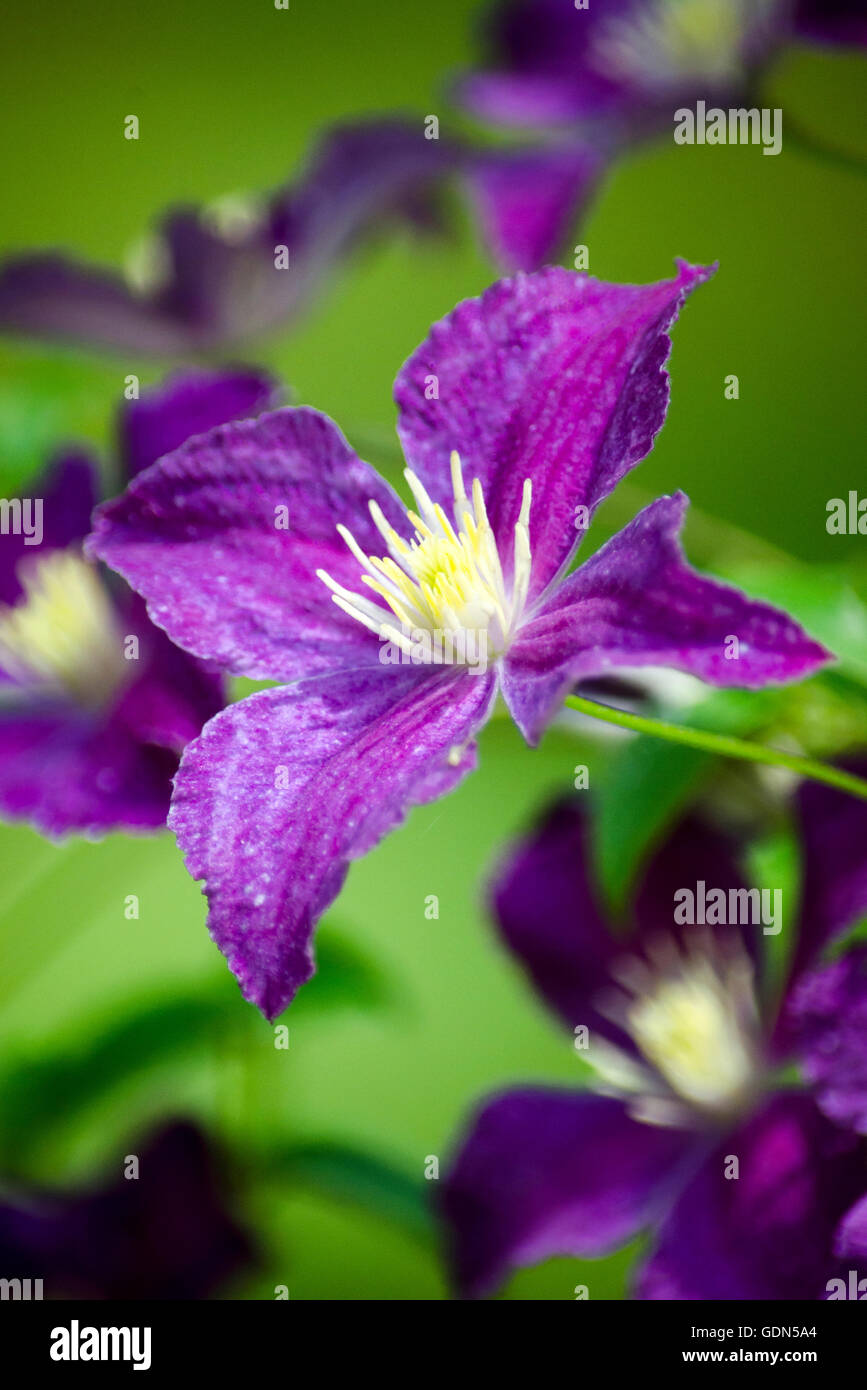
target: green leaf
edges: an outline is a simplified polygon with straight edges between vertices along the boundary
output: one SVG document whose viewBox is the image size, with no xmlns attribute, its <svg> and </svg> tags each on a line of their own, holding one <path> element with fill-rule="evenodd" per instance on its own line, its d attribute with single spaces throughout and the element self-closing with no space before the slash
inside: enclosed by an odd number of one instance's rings
<svg viewBox="0 0 867 1390">
<path fill-rule="evenodd" d="M 409 1176 L 378 1157 L 350 1146 L 328 1141 L 289 1144 L 264 1156 L 260 1171 L 291 1183 L 307 1186 L 341 1201 L 357 1205 L 397 1224 L 415 1236 L 429 1238 L 433 1225 L 424 1183 Z"/>
<path fill-rule="evenodd" d="M 100 1100 L 117 1087 L 166 1063 L 214 1046 L 234 1030 L 263 1025 L 258 1013 L 242 997 L 227 972 L 199 991 L 173 997 L 126 1002 L 120 1013 L 76 1045 L 64 1037 L 46 1049 L 42 1040 L 40 1057 L 22 1056 L 8 1063 L 0 1076 L 0 1158 L 7 1172 L 26 1165 L 26 1160 L 55 1129 Z M 382 978 L 357 949 L 333 934 L 324 935 L 318 949 L 318 971 L 312 982 L 301 991 L 292 1007 L 292 1019 L 342 1007 L 370 1007 L 383 1004 L 389 996 Z"/>
<path fill-rule="evenodd" d="M 66 1124 L 74 1114 L 91 1105 L 121 1083 L 202 1046 L 211 1045 L 231 1015 L 231 1000 L 223 990 L 140 1005 L 135 1012 L 126 1013 L 72 1050 L 64 1042 L 37 1058 L 23 1057 L 9 1064 L 0 1080 L 0 1130 L 3 1166 L 8 1173 L 24 1166 L 28 1157 L 55 1128 Z"/>
</svg>

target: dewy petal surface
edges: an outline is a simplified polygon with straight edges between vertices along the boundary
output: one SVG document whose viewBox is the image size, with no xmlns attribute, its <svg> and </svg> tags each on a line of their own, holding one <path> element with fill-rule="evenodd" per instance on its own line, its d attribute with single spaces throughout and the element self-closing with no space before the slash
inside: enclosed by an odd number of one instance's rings
<svg viewBox="0 0 867 1390">
<path fill-rule="evenodd" d="M 579 680 L 632 666 L 671 666 L 718 686 L 756 687 L 808 677 L 831 656 L 783 612 L 693 570 L 686 562 L 678 539 L 687 503 L 683 494 L 657 499 L 567 579 L 526 622 L 509 651 L 504 670 L 503 692 L 515 721 L 531 743 L 535 743 L 566 694 Z M 739 643 L 737 660 L 726 658 L 727 641 L 735 636 Z"/>
<path fill-rule="evenodd" d="M 349 861 L 366 853 L 401 820 L 410 806 L 432 800 L 452 789 L 475 764 L 473 735 L 488 714 L 495 687 L 495 675 L 375 665 L 258 693 L 223 711 L 185 751 L 177 778 L 170 821 L 192 877 L 203 880 L 210 907 L 209 928 L 246 995 L 269 1019 L 278 1016 L 314 971 L 311 938 L 316 921 L 340 889 Z"/>
<path fill-rule="evenodd" d="M 590 514 L 624 475 L 648 453 L 666 415 L 670 382 L 665 367 L 671 344 L 667 331 L 688 293 L 712 271 L 682 263 L 675 279 L 644 286 L 609 284 L 558 267 L 497 282 L 479 298 L 465 301 L 437 325 L 399 372 L 394 389 L 399 411 L 398 429 L 408 461 L 436 503 L 447 504 L 451 495 L 449 452 L 458 450 L 466 479 L 480 480 L 495 538 L 504 551 L 518 515 L 525 478 L 533 482 L 530 540 L 533 565 L 529 595 L 531 602 L 565 565 L 579 541 L 575 508 L 585 506 Z"/>
<path fill-rule="evenodd" d="M 842 1272 L 834 1253 L 835 1231 L 842 1216 L 864 1190 L 865 1155 L 861 1143 L 830 1124 L 805 1095 L 781 1094 L 771 1099 L 737 1130 L 724 1138 L 677 1201 L 638 1280 L 637 1296 L 654 1300 L 824 1299 L 826 1281 Z M 726 1177 L 728 1155 L 739 1159 L 739 1178 Z"/>
<path fill-rule="evenodd" d="M 377 637 L 339 610 L 315 571 L 321 567 L 350 589 L 358 585 L 358 565 L 335 528 L 339 520 L 349 527 L 365 551 L 378 553 L 383 543 L 368 510 L 368 499 L 375 499 L 392 525 L 403 526 L 404 512 L 391 489 L 355 455 L 332 421 L 311 408 L 285 409 L 220 428 L 193 440 L 134 479 L 124 496 L 98 510 L 88 550 L 117 570 L 146 598 L 150 616 L 178 645 L 239 675 L 290 681 L 319 671 L 376 662 Z"/>
<path fill-rule="evenodd" d="M 457 1286 L 464 1295 L 479 1296 L 492 1291 L 512 1270 L 556 1255 L 597 1256 L 610 1252 L 659 1216 L 677 1185 L 678 1175 L 696 1150 L 696 1137 L 685 1131 L 652 1127 L 632 1120 L 618 1100 L 551 1090 L 529 1088 L 506 1093 L 488 1102 L 476 1116 L 443 1185 L 441 1208 L 447 1224 L 452 1268 Z"/>
</svg>

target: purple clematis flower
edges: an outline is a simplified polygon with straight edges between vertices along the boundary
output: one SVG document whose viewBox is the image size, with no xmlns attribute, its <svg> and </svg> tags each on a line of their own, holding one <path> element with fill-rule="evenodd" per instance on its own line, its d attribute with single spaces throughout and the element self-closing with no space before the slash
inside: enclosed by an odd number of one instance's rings
<svg viewBox="0 0 867 1390">
<path fill-rule="evenodd" d="M 867 46 L 867 20 L 859 0 L 738 0 L 606 0 L 580 8 L 570 0 L 508 0 L 491 7 L 486 27 L 487 46 L 494 60 L 490 69 L 468 75 L 459 88 L 463 103 L 481 117 L 501 125 L 542 127 L 575 126 L 589 133 L 633 138 L 650 133 L 661 120 L 669 127 L 674 108 L 700 99 L 725 104 L 749 99 L 762 68 L 793 38 L 802 37 L 824 43 Z"/>
<path fill-rule="evenodd" d="M 152 237 L 144 243 L 129 276 L 83 265 L 58 254 L 34 253 L 8 260 L 0 269 L 0 330 L 163 357 L 199 353 L 237 344 L 296 317 L 318 289 L 330 269 L 356 247 L 361 236 L 393 215 L 423 225 L 432 220 L 431 187 L 440 174 L 454 167 L 455 153 L 443 142 L 425 140 L 422 122 L 383 121 L 335 128 L 322 139 L 300 181 L 260 200 L 229 197 L 209 208 L 183 207 L 169 212 Z"/>
<path fill-rule="evenodd" d="M 122 1174 L 95 1190 L 62 1194 L 33 1194 L 0 1204 L 0 1257 L 6 1278 L 41 1281 L 43 1298 L 197 1300 L 207 1298 L 253 1263 L 253 1245 L 228 1208 L 220 1159 L 209 1139 L 193 1124 L 173 1121 L 151 1134 L 136 1154 L 139 1161 L 138 1177 L 131 1179 Z"/>
<path fill-rule="evenodd" d="M 458 99 L 472 114 L 495 125 L 562 132 L 550 151 L 547 171 L 539 148 L 527 151 L 516 167 L 517 185 L 510 185 L 504 170 L 479 168 L 473 179 L 490 237 L 505 262 L 521 265 L 537 209 L 546 233 L 543 256 L 562 241 L 562 235 L 588 203 L 603 172 L 623 148 L 671 130 L 674 112 L 702 100 L 709 107 L 761 107 L 755 87 L 766 66 L 793 37 L 821 43 L 867 45 L 867 20 L 861 0 L 707 0 L 597 0 L 581 9 L 571 0 L 509 0 L 491 7 L 485 27 L 486 47 L 491 56 L 491 67 L 467 75 L 458 86 Z M 571 171 L 568 178 L 558 174 L 557 160 Z"/>
<path fill-rule="evenodd" d="M 500 931 L 546 1001 L 578 1038 L 582 1028 L 599 1095 L 526 1087 L 489 1099 L 475 1116 L 445 1182 L 442 1201 L 457 1286 L 471 1297 L 489 1293 L 514 1269 L 555 1255 L 600 1256 L 647 1230 L 656 1232 L 635 1282 L 636 1296 L 647 1299 L 818 1299 L 836 1295 L 850 1268 L 867 1273 L 867 1144 L 847 1126 L 858 1103 L 865 1134 L 865 1069 L 847 1076 L 856 1023 L 867 1014 L 867 979 L 843 962 L 814 970 L 820 951 L 867 910 L 867 806 L 836 791 L 809 786 L 799 793 L 798 814 L 806 848 L 799 941 L 782 1003 L 775 1002 L 759 950 L 764 928 L 751 911 L 731 912 L 731 902 L 748 901 L 731 840 L 693 816 L 680 824 L 651 860 L 637 889 L 630 931 L 612 932 L 599 909 L 590 876 L 589 817 L 575 804 L 562 805 L 509 857 L 494 883 L 493 904 Z M 677 907 L 685 892 L 725 894 L 726 910 L 702 914 L 711 925 L 693 925 Z M 794 1057 L 816 1085 L 812 1092 L 774 1089 L 773 1070 Z"/>
<path fill-rule="evenodd" d="M 32 484 L 32 497 L 5 504 L 12 524 L 20 514 L 21 524 L 0 537 L 0 816 L 25 821 L 52 838 L 74 832 L 101 834 L 113 829 L 146 830 L 165 825 L 174 774 L 182 748 L 225 703 L 220 674 L 179 649 L 148 620 L 142 601 L 114 576 L 105 576 L 83 557 L 82 546 L 97 498 L 98 466 L 89 457 L 67 453 Z M 121 461 L 127 479 L 197 431 L 274 403 L 274 384 L 258 372 L 234 370 L 186 372 L 126 406 L 121 419 Z"/>
<path fill-rule="evenodd" d="M 642 286 L 605 284 L 559 268 L 500 282 L 438 323 L 398 374 L 395 390 L 414 512 L 352 450 L 329 419 L 309 409 L 289 409 L 211 432 L 163 459 L 97 513 L 89 547 L 147 599 L 149 615 L 181 646 L 236 673 L 290 683 L 254 695 L 221 713 L 186 750 L 176 782 L 170 821 L 193 877 L 205 880 L 210 930 L 249 999 L 273 1019 L 314 971 L 311 938 L 316 921 L 338 892 L 350 861 L 368 852 L 408 811 L 453 789 L 475 765 L 475 738 L 500 690 L 526 740 L 534 745 L 576 681 L 626 665 L 669 664 L 716 683 L 752 686 L 801 678 L 823 664 L 828 654 L 784 614 L 700 575 L 686 565 L 677 539 L 687 502 L 682 495 L 658 499 L 573 574 L 567 574 L 588 516 L 651 447 L 668 407 L 668 330 L 685 297 L 709 272 L 682 264 L 673 280 Z M 725 638 L 740 634 L 741 661 L 724 660 Z"/>
</svg>

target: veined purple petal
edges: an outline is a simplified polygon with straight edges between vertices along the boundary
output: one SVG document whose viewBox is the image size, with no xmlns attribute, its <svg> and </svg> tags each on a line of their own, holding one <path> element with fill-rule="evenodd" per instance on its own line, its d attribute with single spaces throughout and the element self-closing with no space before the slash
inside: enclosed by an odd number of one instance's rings
<svg viewBox="0 0 867 1390">
<path fill-rule="evenodd" d="M 377 662 L 378 638 L 332 603 L 330 591 L 315 573 L 320 566 L 353 591 L 359 587 L 359 566 L 335 528 L 343 521 L 366 553 L 381 554 L 384 543 L 368 512 L 367 501 L 374 498 L 393 525 L 405 527 L 404 512 L 389 486 L 353 452 L 334 424 L 316 411 L 302 408 L 279 411 L 216 429 L 189 442 L 134 479 L 125 495 L 98 510 L 88 550 L 122 574 L 147 601 L 149 615 L 179 646 L 236 674 L 289 681 L 324 670 Z"/>
<path fill-rule="evenodd" d="M 787 1033 L 797 1051 L 802 1069 L 814 1088 L 818 1105 L 832 1120 L 867 1135 L 867 951 L 867 947 L 858 946 L 830 964 L 804 974 L 795 985 L 788 1002 L 786 1019 Z"/>
<path fill-rule="evenodd" d="M 350 861 L 369 851 L 413 806 L 436 798 L 453 788 L 475 764 L 473 736 L 488 714 L 495 690 L 494 673 L 474 676 L 462 671 L 375 665 L 258 693 L 221 712 L 185 751 L 176 781 L 170 821 L 192 877 L 204 880 L 210 907 L 209 928 L 247 998 L 273 1020 L 314 972 L 311 938 L 316 921 L 338 892 Z"/>
<path fill-rule="evenodd" d="M 647 454 L 664 420 L 670 388 L 665 365 L 671 346 L 668 330 L 687 294 L 712 272 L 682 263 L 674 280 L 643 286 L 609 284 L 558 267 L 497 282 L 479 298 L 465 301 L 439 323 L 399 372 L 395 386 L 400 435 L 408 461 L 436 502 L 451 505 L 450 452 L 459 451 L 466 481 L 479 478 L 504 568 L 509 569 L 525 478 L 533 482 L 529 529 L 532 554 L 531 600 L 541 592 L 568 561 L 580 538 L 576 508 L 584 505 L 590 514 L 624 475 Z"/>
<path fill-rule="evenodd" d="M 127 479 L 133 477 L 163 456 L 175 450 L 189 438 L 236 419 L 253 416 L 278 404 L 280 389 L 272 376 L 258 369 L 238 367 L 223 369 L 191 369 L 172 375 L 159 386 L 147 390 L 138 400 L 127 403 L 121 412 L 119 425 L 120 447 Z"/>
<path fill-rule="evenodd" d="M 20 598 L 22 590 L 17 571 L 21 560 L 36 558 L 47 550 L 62 549 L 81 542 L 89 531 L 91 515 L 97 500 L 98 469 L 94 460 L 81 453 L 69 453 L 55 459 L 26 489 L 23 517 L 28 523 L 30 539 L 21 531 L 0 536 L 0 602 L 12 605 Z"/>
<path fill-rule="evenodd" d="M 602 675 L 623 666 L 671 666 L 718 686 L 754 687 L 804 678 L 830 659 L 830 655 L 783 612 L 696 572 L 686 564 L 678 538 L 688 499 L 680 494 L 655 500 L 552 593 L 551 597 L 527 620 L 505 658 L 503 692 L 513 717 L 529 742 L 534 744 L 570 689 L 581 679 Z"/>
<path fill-rule="evenodd" d="M 588 146 L 572 146 L 564 148 L 488 152 L 473 159 L 467 167 L 468 184 L 475 200 L 486 242 L 497 259 L 506 269 L 533 271 L 556 257 L 593 191 L 604 162 L 601 155 Z"/>
<path fill-rule="evenodd" d="M 512 1270 L 556 1255 L 597 1256 L 610 1252 L 659 1217 L 676 1189 L 680 1172 L 696 1151 L 696 1137 L 688 1132 L 646 1125 L 631 1119 L 618 1100 L 550 1090 L 524 1088 L 489 1100 L 470 1122 L 469 1131 L 443 1185 L 441 1207 L 448 1229 L 451 1263 L 457 1288 L 466 1296 L 481 1296 L 494 1290 Z"/>
<path fill-rule="evenodd" d="M 843 1273 L 833 1250 L 839 1220 L 864 1190 L 865 1157 L 863 1145 L 825 1120 L 808 1097 L 791 1093 L 775 1096 L 737 1130 L 723 1139 L 674 1205 L 638 1281 L 637 1297 L 655 1300 L 812 1300 L 826 1298 L 826 1281 Z M 732 1158 L 738 1160 L 738 1177 L 726 1175 L 733 1172 Z"/>
</svg>

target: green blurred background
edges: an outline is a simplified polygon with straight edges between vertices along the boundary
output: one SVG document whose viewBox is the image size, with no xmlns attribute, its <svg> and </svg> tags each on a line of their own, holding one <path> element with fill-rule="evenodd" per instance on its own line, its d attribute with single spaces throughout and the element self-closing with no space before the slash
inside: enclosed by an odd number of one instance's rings
<svg viewBox="0 0 867 1390">
<path fill-rule="evenodd" d="M 18 1179 L 67 1185 L 113 1164 L 151 1119 L 178 1112 L 200 1115 L 237 1156 L 237 1203 L 265 1247 L 264 1265 L 233 1292 L 268 1299 L 279 1282 L 299 1299 L 428 1299 L 447 1293 L 435 1239 L 420 1213 L 419 1193 L 426 1156 L 446 1157 L 469 1107 L 491 1088 L 526 1080 L 579 1083 L 579 1065 L 572 1047 L 496 944 L 484 907 L 484 879 L 500 852 L 551 795 L 570 791 L 575 764 L 588 763 L 601 785 L 621 745 L 557 729 L 531 754 L 506 721 L 494 721 L 481 740 L 481 771 L 446 802 L 423 808 L 358 866 L 321 930 L 323 969 L 288 1016 L 289 1050 L 275 1050 L 273 1032 L 240 998 L 204 928 L 204 904 L 169 836 L 52 846 L 20 826 L 0 829 L 0 1157 Z M 785 138 L 782 155 L 768 159 L 756 147 L 678 147 L 663 139 L 619 164 L 574 240 L 588 244 L 593 275 L 635 281 L 668 276 L 675 255 L 721 263 L 717 277 L 692 300 L 675 332 L 671 416 L 651 457 L 603 512 L 593 546 L 651 495 L 683 487 L 701 514 L 686 534 L 695 559 L 731 573 L 749 559 L 756 592 L 780 550 L 811 566 L 807 618 L 821 623 L 824 593 L 867 592 L 864 538 L 827 535 L 825 502 L 866 484 L 863 463 L 863 251 L 867 182 L 856 174 L 804 154 Z M 116 266 L 165 205 L 275 187 L 296 170 L 323 126 L 340 118 L 391 111 L 439 115 L 443 136 L 459 126 L 446 100 L 448 77 L 479 55 L 468 0 L 303 3 L 276 11 L 269 0 L 151 0 L 147 6 L 9 0 L 4 10 L 3 205 L 0 250 L 57 246 Z M 396 370 L 434 321 L 497 276 L 457 195 L 452 199 L 453 236 L 439 242 L 388 233 L 341 268 L 301 322 L 243 355 L 274 368 L 300 400 L 329 412 L 370 461 L 397 477 L 391 389 Z M 155 381 L 163 368 L 140 361 L 0 342 L 0 492 L 10 496 L 56 446 L 79 438 L 107 446 L 127 373 Z M 830 145 L 857 152 L 863 127 L 863 59 L 792 48 L 769 75 L 765 99 Z M 585 1282 L 592 1298 L 622 1297 L 628 1255 L 601 1262 L 555 1261 L 514 1278 L 506 1297 L 564 1299 Z M 140 141 L 122 139 L 123 116 L 140 116 Z M 723 399 L 726 374 L 740 376 L 740 400 Z M 140 896 L 140 920 L 124 919 L 124 897 Z M 439 894 L 439 920 L 424 918 L 425 895 Z M 856 606 L 852 642 L 864 638 Z M 278 1155 L 266 1177 L 262 1153 Z"/>
</svg>

